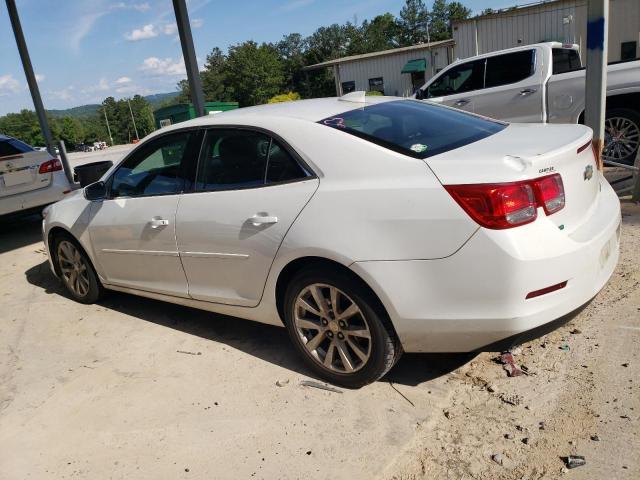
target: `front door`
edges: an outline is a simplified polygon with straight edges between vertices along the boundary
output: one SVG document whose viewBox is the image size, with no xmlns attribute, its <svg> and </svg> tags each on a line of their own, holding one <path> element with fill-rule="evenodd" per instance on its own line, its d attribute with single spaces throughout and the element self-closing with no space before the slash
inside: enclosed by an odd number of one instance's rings
<svg viewBox="0 0 640 480">
<path fill-rule="evenodd" d="M 188 163 L 194 157 L 196 133 L 181 132 L 161 136 L 138 149 L 117 168 L 108 181 L 108 196 L 105 200 L 92 203 L 89 231 L 97 260 L 109 284 L 184 297 L 188 296 L 187 282 L 177 250 L 175 238 L 175 215 L 180 193 L 187 187 Z"/>
<path fill-rule="evenodd" d="M 429 100 L 459 109 L 471 112 L 475 111 L 474 100 L 474 95 L 483 85 L 484 65 L 485 59 L 467 62 L 456 66 L 444 72 L 427 88 L 426 96 Z"/>
<path fill-rule="evenodd" d="M 254 306 L 259 303 L 272 262 L 290 226 L 317 188 L 319 182 L 300 161 L 295 153 L 283 143 L 263 133 L 245 129 L 212 129 L 207 132 L 199 161 L 195 192 L 181 196 L 177 213 L 177 238 L 178 248 L 188 280 L 190 296 L 195 299 L 235 305 Z"/>
</svg>

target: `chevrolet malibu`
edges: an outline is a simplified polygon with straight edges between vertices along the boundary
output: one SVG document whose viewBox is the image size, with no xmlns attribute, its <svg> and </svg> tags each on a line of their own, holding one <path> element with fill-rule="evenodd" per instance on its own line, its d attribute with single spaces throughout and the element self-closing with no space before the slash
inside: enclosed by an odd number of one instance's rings
<svg viewBox="0 0 640 480">
<path fill-rule="evenodd" d="M 95 303 L 106 290 L 114 290 L 285 327 L 305 363 L 316 374 L 338 385 L 357 388 L 382 377 L 404 352 L 468 352 L 540 328 L 588 303 L 605 284 L 617 263 L 621 214 L 618 199 L 596 166 L 589 128 L 579 125 L 531 125 L 507 124 L 437 105 L 392 97 L 366 97 L 359 91 L 339 98 L 309 100 L 247 108 L 185 122 L 153 133 L 95 183 L 48 208 L 44 213 L 43 234 L 52 269 L 77 302 Z"/>
</svg>

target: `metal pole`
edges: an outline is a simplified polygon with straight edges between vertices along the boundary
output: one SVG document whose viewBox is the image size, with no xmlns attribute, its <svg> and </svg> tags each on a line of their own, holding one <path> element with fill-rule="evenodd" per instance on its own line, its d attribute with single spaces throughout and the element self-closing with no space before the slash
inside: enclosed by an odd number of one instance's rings
<svg viewBox="0 0 640 480">
<path fill-rule="evenodd" d="M 106 107 L 103 107 L 103 111 L 105 119 L 109 137 L 110 139 L 111 146 L 113 146 L 113 140 L 111 132 L 107 115 L 106 111 Z"/>
<path fill-rule="evenodd" d="M 77 186 L 74 180 L 74 176 L 68 159 L 67 154 L 65 143 L 63 140 L 59 140 L 59 148 L 60 154 L 59 156 L 66 176 L 69 182 L 73 186 Z"/>
<path fill-rule="evenodd" d="M 51 132 L 49 127 L 41 97 L 31 62 L 15 3 L 15 0 L 6 0 L 7 9 L 24 71 L 40 126 L 48 151 L 52 156 L 56 156 Z"/>
<path fill-rule="evenodd" d="M 187 10 L 185 0 L 173 0 L 174 10 L 185 64 L 187 73 L 191 97 L 197 116 L 205 116 L 204 97 L 201 80 L 197 63 L 191 29 Z"/>
<path fill-rule="evenodd" d="M 598 168 L 602 171 L 603 167 L 601 156 L 605 139 L 604 125 L 606 102 L 607 67 L 609 0 L 589 0 L 587 14 L 587 49 L 586 72 L 586 93 L 585 124 L 593 129 L 593 144 L 596 155 Z"/>
<path fill-rule="evenodd" d="M 128 98 L 127 101 L 131 116 L 137 140 L 139 140 L 139 137 L 136 125 L 135 120 L 130 103 L 130 101 Z"/>
</svg>

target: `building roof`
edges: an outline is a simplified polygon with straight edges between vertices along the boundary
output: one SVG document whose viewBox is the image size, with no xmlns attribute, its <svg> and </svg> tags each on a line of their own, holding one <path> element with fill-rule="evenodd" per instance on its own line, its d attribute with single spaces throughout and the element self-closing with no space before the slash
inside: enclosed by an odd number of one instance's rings
<svg viewBox="0 0 640 480">
<path fill-rule="evenodd" d="M 494 17 L 502 15 L 517 14 L 530 9 L 546 6 L 548 4 L 560 3 L 568 1 L 573 1 L 575 4 L 575 0 L 540 0 L 530 3 L 512 6 L 494 10 L 490 13 L 479 15 L 465 19 L 452 22 L 453 25 L 471 22 L 482 19 Z"/>
<path fill-rule="evenodd" d="M 303 67 L 303 70 L 312 70 L 344 63 L 356 61 L 363 59 L 371 58 L 401 53 L 409 51 L 454 45 L 455 41 L 451 39 L 445 40 L 428 43 L 423 43 L 410 46 L 391 49 L 363 54 L 344 57 L 316 64 Z"/>
</svg>

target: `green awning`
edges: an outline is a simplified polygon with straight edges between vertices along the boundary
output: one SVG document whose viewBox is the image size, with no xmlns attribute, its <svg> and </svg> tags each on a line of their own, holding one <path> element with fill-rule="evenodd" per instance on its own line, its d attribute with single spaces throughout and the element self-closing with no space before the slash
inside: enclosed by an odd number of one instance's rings
<svg viewBox="0 0 640 480">
<path fill-rule="evenodd" d="M 426 69 L 426 59 L 419 59 L 415 60 L 412 60 L 406 63 L 401 72 L 401 73 L 424 72 Z"/>
</svg>

